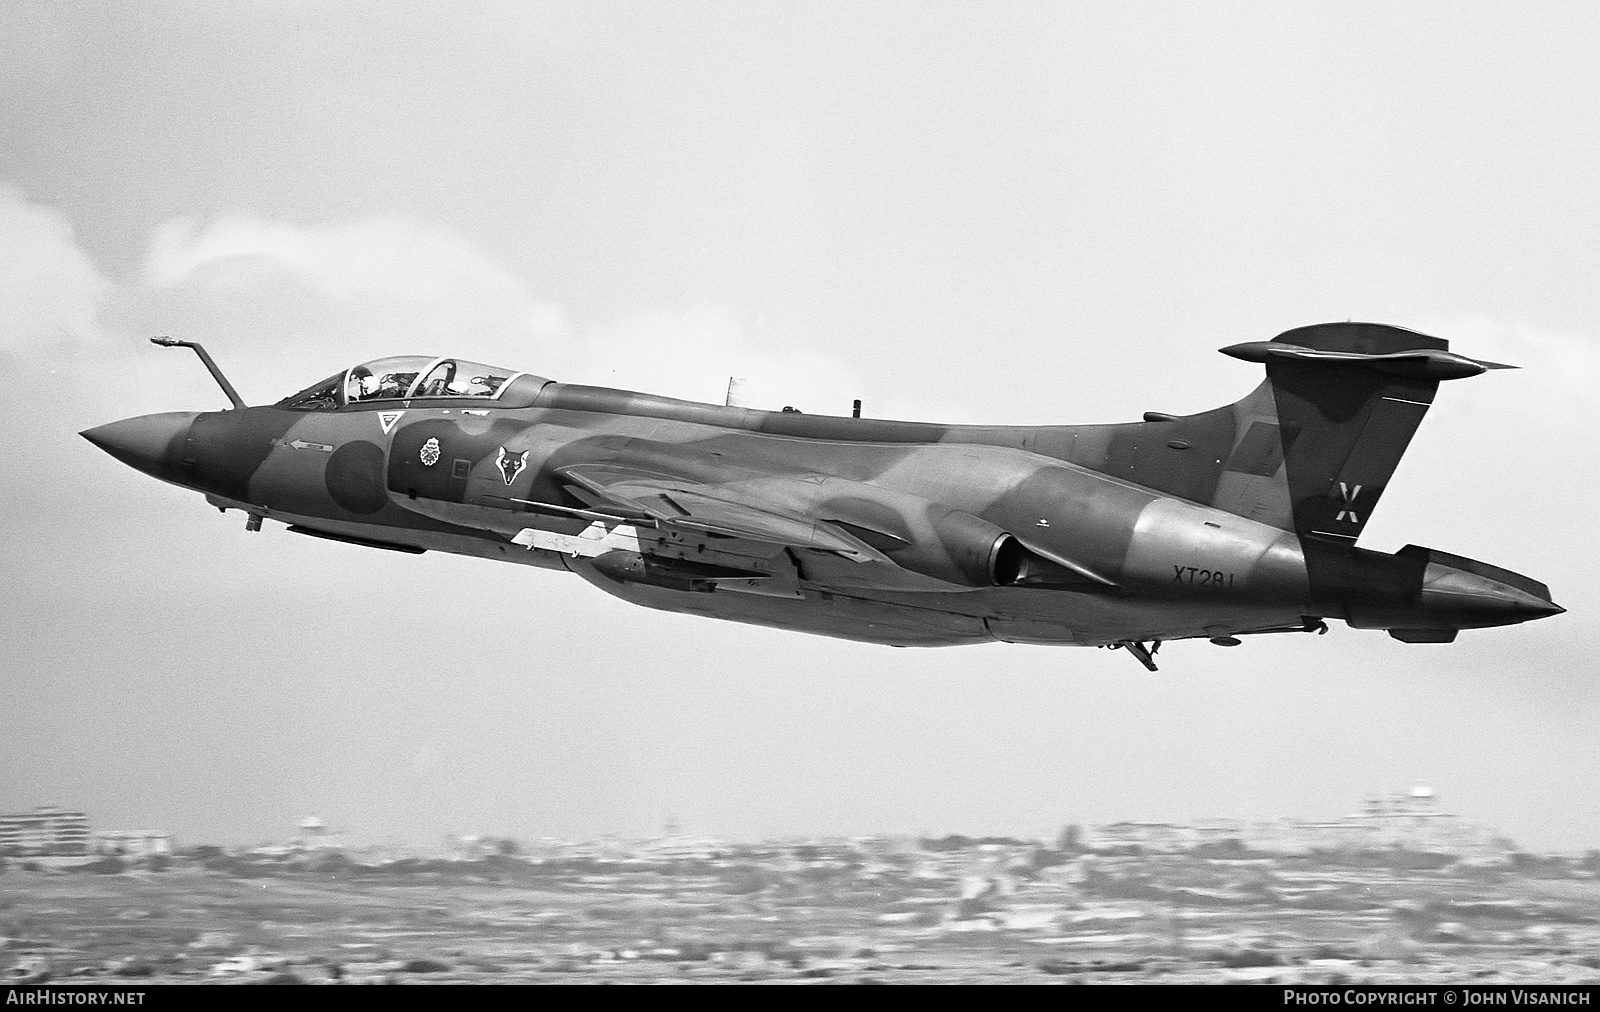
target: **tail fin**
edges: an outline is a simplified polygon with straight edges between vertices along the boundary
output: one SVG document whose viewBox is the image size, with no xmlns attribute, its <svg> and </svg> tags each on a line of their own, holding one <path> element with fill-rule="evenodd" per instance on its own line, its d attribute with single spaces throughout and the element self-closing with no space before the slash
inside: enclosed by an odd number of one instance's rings
<svg viewBox="0 0 1600 1012">
<path fill-rule="evenodd" d="M 1292 329 L 1270 341 L 1241 344 L 1222 349 L 1226 355 L 1267 365 L 1267 382 L 1234 407 L 1236 441 L 1225 460 L 1212 502 L 1216 507 L 1306 535 L 1352 545 L 1365 526 L 1442 381 L 1506 367 L 1449 353 L 1447 341 L 1379 324 L 1335 323 Z"/>
</svg>

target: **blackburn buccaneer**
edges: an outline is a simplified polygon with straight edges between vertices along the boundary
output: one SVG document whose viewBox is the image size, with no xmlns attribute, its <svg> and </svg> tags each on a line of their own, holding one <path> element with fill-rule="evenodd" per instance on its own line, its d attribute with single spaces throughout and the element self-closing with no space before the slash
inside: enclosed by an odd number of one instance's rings
<svg viewBox="0 0 1600 1012">
<path fill-rule="evenodd" d="M 391 357 L 354 366 L 271 405 L 247 407 L 200 345 L 158 337 L 156 344 L 194 348 L 234 405 L 225 411 L 147 414 L 84 431 L 85 438 L 141 472 L 203 494 L 215 508 L 245 512 L 249 531 L 271 518 L 299 534 L 407 553 L 442 551 L 570 572 L 611 594 L 647 607 L 902 647 L 994 642 L 1122 647 L 1152 670 L 1160 642 L 1193 637 L 1232 647 L 1246 634 L 1326 631 L 1329 618 L 1411 643 L 1450 643 L 1461 629 L 1507 625 L 1561 613 L 1544 584 L 1505 569 L 1413 544 L 1389 555 L 1356 544 L 1440 383 L 1501 367 L 1450 352 L 1446 341 L 1385 325 L 1340 323 L 1301 328 L 1222 352 L 1265 367 L 1266 381 L 1235 404 L 1187 416 L 1151 412 L 1130 424 L 1023 426 L 950 425 L 753 410 L 583 385 L 454 358 Z"/>
</svg>

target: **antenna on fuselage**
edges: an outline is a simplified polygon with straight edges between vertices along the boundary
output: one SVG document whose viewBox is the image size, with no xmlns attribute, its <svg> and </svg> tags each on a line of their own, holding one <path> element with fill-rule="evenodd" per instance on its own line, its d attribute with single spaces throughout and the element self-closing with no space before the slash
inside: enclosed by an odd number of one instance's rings
<svg viewBox="0 0 1600 1012">
<path fill-rule="evenodd" d="M 746 389 L 747 379 L 740 377 L 730 377 L 728 384 L 725 402 L 725 406 L 732 407 L 747 407 L 746 396 Z"/>
</svg>

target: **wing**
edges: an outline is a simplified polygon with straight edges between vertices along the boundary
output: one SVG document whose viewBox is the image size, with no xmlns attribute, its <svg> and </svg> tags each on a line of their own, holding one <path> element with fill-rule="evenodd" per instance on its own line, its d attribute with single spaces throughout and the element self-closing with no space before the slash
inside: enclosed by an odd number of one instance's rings
<svg viewBox="0 0 1600 1012">
<path fill-rule="evenodd" d="M 838 526 L 719 485 L 710 485 L 679 477 L 615 465 L 587 464 L 558 468 L 556 475 L 597 499 L 596 508 L 603 502 L 628 514 L 648 516 L 662 528 L 726 536 L 791 547 L 828 551 L 861 562 L 893 562 L 882 552 Z"/>
</svg>

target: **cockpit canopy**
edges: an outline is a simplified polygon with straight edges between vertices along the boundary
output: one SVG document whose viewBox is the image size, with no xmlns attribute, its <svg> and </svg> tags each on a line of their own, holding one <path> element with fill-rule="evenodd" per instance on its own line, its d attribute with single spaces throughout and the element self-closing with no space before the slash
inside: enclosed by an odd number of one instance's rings
<svg viewBox="0 0 1600 1012">
<path fill-rule="evenodd" d="M 452 358 L 431 358 L 419 356 L 397 356 L 367 362 L 335 375 L 281 401 L 278 406 L 303 410 L 333 410 L 346 405 L 366 402 L 428 398 L 477 398 L 497 400 L 518 380 L 525 377 L 534 381 L 533 392 L 549 381 L 530 374 Z"/>
</svg>

